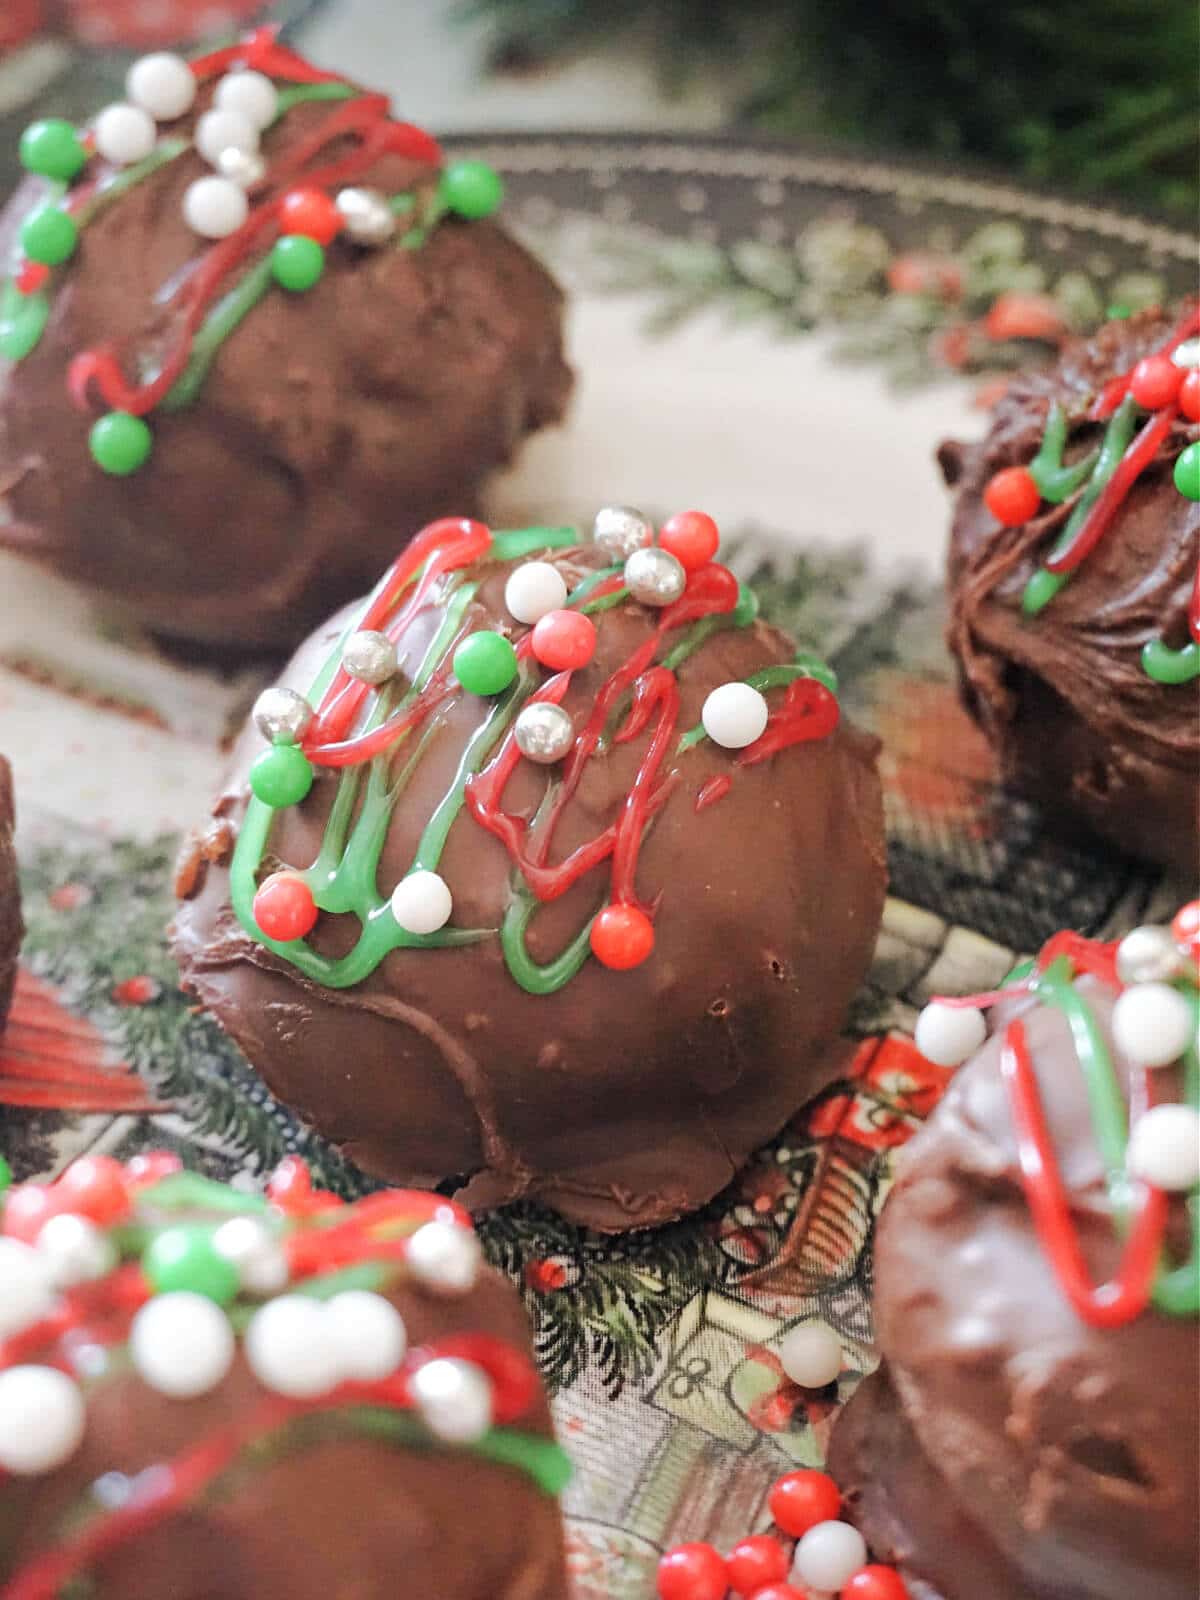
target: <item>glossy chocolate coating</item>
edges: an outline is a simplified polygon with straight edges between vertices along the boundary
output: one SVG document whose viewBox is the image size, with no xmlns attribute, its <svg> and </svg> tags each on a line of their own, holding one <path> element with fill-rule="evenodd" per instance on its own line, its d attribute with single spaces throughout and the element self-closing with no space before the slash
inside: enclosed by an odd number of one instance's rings
<svg viewBox="0 0 1200 1600">
<path fill-rule="evenodd" d="M 1093 1282 L 1112 1276 L 1121 1253 L 1079 1064 L 1064 1015 L 1025 996 L 996 1008 L 993 1036 L 962 1070 L 930 1122 L 898 1158 L 898 1180 L 881 1217 L 875 1252 L 875 1316 L 884 1365 L 854 1396 L 835 1432 L 829 1465 L 878 1559 L 897 1562 L 915 1600 L 1127 1600 L 1132 1595 L 1192 1600 L 1200 1583 L 1200 1388 L 1196 1320 L 1151 1310 L 1113 1330 L 1083 1323 L 1067 1300 L 1035 1230 L 1019 1175 L 1013 1126 L 999 1066 L 1003 1026 L 1022 1014 L 1050 1131 Z M 1112 993 L 1095 978 L 1077 980 L 1111 1046 Z M 1156 1072 L 1156 1097 L 1178 1097 L 1179 1073 Z M 1182 1202 L 1173 1202 L 1170 1235 L 1174 1247 L 1186 1237 Z M 1113 1049 L 1124 1089 L 1128 1070 Z"/>
<path fill-rule="evenodd" d="M 370 1173 L 403 1182 L 471 1178 L 465 1197 L 473 1206 L 536 1196 L 583 1223 L 614 1230 L 660 1223 L 696 1207 L 727 1183 L 750 1152 L 839 1071 L 846 1049 L 839 1036 L 850 1000 L 867 969 L 882 911 L 886 870 L 876 743 L 844 721 L 831 737 L 791 747 L 756 766 L 738 769 L 730 753 L 704 741 L 679 762 L 679 783 L 644 839 L 636 883 L 646 901 L 662 892 L 653 955 L 634 971 L 612 972 L 592 959 L 556 994 L 526 994 L 509 973 L 497 938 L 457 949 L 394 951 L 364 983 L 338 992 L 320 989 L 246 937 L 230 910 L 227 862 L 246 805 L 248 769 L 263 743 L 251 726 L 239 744 L 211 825 L 194 841 L 183 866 L 174 944 L 186 988 L 224 1024 L 275 1092 Z M 407 872 L 418 837 L 447 788 L 488 703 L 464 694 L 454 701 L 395 808 L 379 871 L 384 894 Z M 455 895 L 455 926 L 497 929 L 510 899 L 511 867 L 505 848 L 464 810 L 453 824 L 439 870 Z M 693 726 L 711 688 L 793 656 L 788 640 L 761 622 L 716 634 L 680 670 L 680 730 Z M 650 734 L 594 756 L 555 836 L 557 861 L 619 814 Z M 594 662 L 576 674 L 564 705 L 579 727 L 600 686 L 649 636 L 655 614 L 631 602 L 601 614 Z M 587 922 L 609 882 L 606 863 L 536 913 L 528 944 L 540 963 L 555 957 Z M 281 862 L 305 865 L 314 858 L 337 782 L 320 776 L 305 803 L 277 815 L 270 847 Z M 492 564 L 463 626 L 513 628 L 502 601 L 508 566 Z M 346 619 L 336 619 L 303 647 L 281 681 L 307 691 Z M 505 795 L 507 809 L 531 818 L 547 782 L 547 769 L 523 763 Z M 606 560 L 592 547 L 553 555 L 571 586 Z M 350 917 L 322 920 L 314 936 L 322 949 L 344 951 L 359 925 Z M 418 661 L 439 618 L 424 611 L 400 644 Z M 715 775 L 734 777 L 727 796 L 697 813 L 697 792 Z"/>
<path fill-rule="evenodd" d="M 1040 801 L 1050 819 L 1071 831 L 1090 830 L 1127 852 L 1178 867 L 1195 882 L 1200 861 L 1200 681 L 1170 686 L 1152 681 L 1140 665 L 1143 645 L 1160 634 L 1174 648 L 1187 642 L 1187 610 L 1200 554 L 1200 505 L 1183 497 L 1172 483 L 1173 460 L 1200 429 L 1179 418 L 1155 460 L 1136 482 L 1101 542 L 1060 592 L 1033 618 L 1021 614 L 1021 593 L 1055 538 L 1033 524 L 1002 529 L 982 501 L 987 482 L 1001 468 L 1028 465 L 1039 448 L 1050 403 L 1057 399 L 1075 424 L 1109 380 L 1163 343 L 1177 318 L 1150 312 L 1106 325 L 1092 340 L 1070 342 L 1056 368 L 1019 377 L 998 404 L 982 445 L 943 444 L 938 456 L 948 483 L 957 490 L 948 571 L 951 609 L 948 641 L 959 665 L 966 702 L 997 750 L 1005 779 Z M 1102 424 L 1072 427 L 1069 461 L 1091 449 L 1103 433 Z"/>
</svg>

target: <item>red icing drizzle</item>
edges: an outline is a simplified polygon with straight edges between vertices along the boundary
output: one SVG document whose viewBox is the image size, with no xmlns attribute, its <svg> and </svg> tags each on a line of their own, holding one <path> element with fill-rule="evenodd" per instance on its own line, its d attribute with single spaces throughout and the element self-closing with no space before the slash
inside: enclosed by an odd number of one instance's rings
<svg viewBox="0 0 1200 1600">
<path fill-rule="evenodd" d="M 694 809 L 697 814 L 717 803 L 729 793 L 732 787 L 732 778 L 727 774 L 716 774 L 704 783 L 697 793 L 694 804 Z"/>
<path fill-rule="evenodd" d="M 278 191 L 253 209 L 241 228 L 213 246 L 175 292 L 170 303 L 180 321 L 156 376 L 141 385 L 128 382 L 115 351 L 103 347 L 76 355 L 68 370 L 68 386 L 75 403 L 85 408 L 93 384 L 110 408 L 142 416 L 161 403 L 186 368 L 194 339 L 224 282 L 261 244 L 264 233 L 277 224 L 287 185 L 302 175 L 307 186 L 332 187 L 356 183 L 383 155 L 394 154 L 433 165 L 442 159 L 438 145 L 422 129 L 389 120 L 389 100 L 384 95 L 365 94 L 335 108 L 320 124 L 287 150 L 264 178 L 262 187 Z M 191 70 L 203 82 L 239 62 L 277 78 L 308 84 L 344 81 L 337 74 L 322 72 L 276 42 L 274 28 L 264 28 L 252 33 L 245 42 L 194 61 Z M 308 170 L 308 163 L 333 142 L 349 138 L 358 146 L 327 165 Z M 89 191 L 83 189 L 71 198 L 80 205 Z"/>
<path fill-rule="evenodd" d="M 1000 1066 L 1010 1097 L 1018 1138 L 1018 1155 L 1030 1209 L 1044 1247 L 1063 1288 L 1078 1314 L 1093 1327 L 1114 1328 L 1136 1317 L 1147 1307 L 1163 1244 L 1167 1214 L 1166 1193 L 1143 1183 L 1117 1272 L 1110 1281 L 1098 1286 L 1092 1285 L 1046 1121 L 1037 1082 L 1026 1041 L 1024 1024 L 1017 1019 L 1006 1029 Z M 1140 1096 L 1147 1096 L 1146 1073 L 1142 1068 Z"/>
<path fill-rule="evenodd" d="M 1044 562 L 1046 569 L 1055 573 L 1073 572 L 1100 542 L 1134 484 L 1154 458 L 1169 433 L 1178 413 L 1177 402 L 1161 409 L 1150 418 L 1132 441 L 1070 545 L 1059 553 L 1047 555 Z"/>
</svg>

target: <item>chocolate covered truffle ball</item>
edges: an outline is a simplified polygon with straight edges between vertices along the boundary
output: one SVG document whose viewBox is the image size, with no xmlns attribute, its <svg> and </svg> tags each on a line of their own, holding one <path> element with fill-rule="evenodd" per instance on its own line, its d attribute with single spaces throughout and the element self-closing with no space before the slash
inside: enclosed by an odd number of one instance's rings
<svg viewBox="0 0 1200 1600">
<path fill-rule="evenodd" d="M 11 1003 L 16 976 L 18 951 L 23 930 L 16 860 L 13 845 L 14 807 L 11 769 L 4 758 L 0 756 L 0 1031 L 2 1031 Z"/>
<path fill-rule="evenodd" d="M 1194 881 L 1200 860 L 1200 588 L 1200 316 L 1193 305 L 1175 318 L 1154 310 L 1106 325 L 1094 338 L 1068 344 L 1056 368 L 1018 378 L 999 403 L 981 446 L 944 445 L 939 455 L 947 480 L 957 491 L 949 564 L 951 615 L 948 638 L 959 665 L 967 704 L 996 748 L 1004 778 L 1039 801 L 1051 818 L 1072 831 L 1090 830 L 1125 851 L 1183 869 Z"/>
<path fill-rule="evenodd" d="M 553 1436 L 518 1297 L 510 1285 L 483 1266 L 467 1215 L 434 1196 L 385 1190 L 350 1207 L 315 1189 L 302 1162 L 286 1161 L 262 1196 L 179 1170 L 175 1157 L 152 1152 L 123 1165 L 104 1156 L 79 1160 L 51 1186 L 21 1185 L 0 1199 L 0 1591 L 15 1600 L 51 1600 L 76 1591 L 103 1600 L 397 1600 L 567 1600 L 558 1494 L 570 1469 Z"/>
<path fill-rule="evenodd" d="M 845 1010 L 870 961 L 887 875 L 875 743 L 840 716 L 833 673 L 756 618 L 756 598 L 714 557 L 718 530 L 702 512 L 672 517 L 656 540 L 638 512 L 608 507 L 585 547 L 570 528 L 497 533 L 468 520 L 431 525 L 385 575 L 373 596 L 320 629 L 259 703 L 209 823 L 184 856 L 173 942 L 186 987 L 230 1032 L 275 1092 L 370 1173 L 424 1183 L 462 1177 L 470 1205 L 536 1196 L 583 1223 L 614 1230 L 663 1222 L 702 1204 L 841 1065 Z"/>
<path fill-rule="evenodd" d="M 1115 947 L 1060 934 L 997 999 L 990 1038 L 962 1070 L 928 1125 L 900 1155 L 898 1180 L 882 1214 L 875 1251 L 875 1317 L 884 1366 L 854 1395 L 835 1432 L 829 1466 L 877 1557 L 897 1561 L 914 1600 L 1124 1600 L 1192 1600 L 1200 1587 L 1200 1369 L 1197 1364 L 1200 1263 L 1196 1227 L 1200 1185 L 1200 1076 L 1197 969 L 1199 904 L 1184 909 L 1173 927 L 1140 928 Z M 922 1019 L 927 1046 L 953 1065 L 955 1030 L 942 1007 Z"/>
<path fill-rule="evenodd" d="M 509 461 L 527 433 L 560 419 L 572 381 L 561 350 L 562 294 L 541 266 L 491 218 L 502 197 L 499 177 L 478 162 L 445 163 L 432 137 L 390 117 L 386 99 L 305 62 L 263 29 L 242 43 L 191 62 L 158 54 L 133 63 L 123 104 L 103 109 L 86 129 L 53 119 L 32 125 L 21 142 L 29 177 L 0 221 L 8 277 L 0 281 L 0 489 L 10 520 L 0 522 L 1 543 L 93 588 L 159 632 L 233 650 L 294 644 L 329 611 L 365 589 L 406 538 L 436 514 L 474 506 L 485 476 Z"/>
</svg>

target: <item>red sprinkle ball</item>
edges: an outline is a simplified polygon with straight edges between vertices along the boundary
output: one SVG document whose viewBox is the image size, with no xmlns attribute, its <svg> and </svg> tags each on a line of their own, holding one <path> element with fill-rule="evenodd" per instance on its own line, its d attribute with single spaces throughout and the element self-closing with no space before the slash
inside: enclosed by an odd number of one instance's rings
<svg viewBox="0 0 1200 1600">
<path fill-rule="evenodd" d="M 1175 942 L 1195 957 L 1200 958 L 1200 900 L 1195 900 L 1183 906 L 1172 921 L 1171 930 Z"/>
<path fill-rule="evenodd" d="M 1195 422 L 1200 420 L 1200 366 L 1188 371 L 1181 384 L 1178 397 L 1181 411 L 1188 420 Z"/>
<path fill-rule="evenodd" d="M 271 874 L 262 884 L 253 898 L 253 913 L 256 924 L 264 936 L 277 941 L 285 942 L 305 937 L 315 925 L 318 912 L 311 890 L 297 873 L 282 871 Z"/>
<path fill-rule="evenodd" d="M 1020 526 L 1036 514 L 1041 502 L 1040 492 L 1032 475 L 1026 467 L 1012 467 L 996 472 L 989 481 L 984 492 L 984 501 L 989 511 L 1003 526 Z"/>
<path fill-rule="evenodd" d="M 532 630 L 532 650 L 539 663 L 555 672 L 585 668 L 594 657 L 597 639 L 596 626 L 589 616 L 567 609 L 558 609 L 543 615 Z"/>
<path fill-rule="evenodd" d="M 643 963 L 653 951 L 655 939 L 653 926 L 648 917 L 636 907 L 622 904 L 610 904 L 597 915 L 591 927 L 590 942 L 592 952 L 602 964 L 614 970 L 629 970 Z"/>
<path fill-rule="evenodd" d="M 662 527 L 658 540 L 659 546 L 676 557 L 687 572 L 696 571 L 715 558 L 719 544 L 719 530 L 713 518 L 699 511 L 685 511 L 673 515 Z"/>
<path fill-rule="evenodd" d="M 1155 411 L 1176 401 L 1183 379 L 1183 371 L 1167 354 L 1154 354 L 1141 359 L 1133 368 L 1128 391 L 1139 406 L 1149 411 Z"/>
<path fill-rule="evenodd" d="M 724 1559 L 712 1544 L 704 1542 L 685 1543 L 668 1550 L 659 1562 L 656 1593 L 659 1600 L 725 1600 L 729 1591 L 748 1600 L 806 1600 L 806 1590 L 787 1581 L 792 1554 L 774 1535 L 758 1534 L 739 1540 Z M 768 1496 L 769 1509 L 780 1532 L 797 1540 L 817 1524 L 838 1519 L 841 1508 L 841 1495 L 831 1476 L 812 1469 L 797 1469 L 776 1480 Z M 852 1574 L 839 1591 L 839 1600 L 911 1600 L 910 1592 L 897 1570 L 881 1564 L 868 1564 Z"/>
<path fill-rule="evenodd" d="M 776 1482 L 769 1495 L 768 1506 L 776 1525 L 786 1534 L 798 1538 L 818 1523 L 838 1519 L 842 1499 L 834 1480 L 825 1473 L 810 1469 L 801 1469 L 787 1473 Z"/>
<path fill-rule="evenodd" d="M 729 1588 L 726 1563 L 712 1545 L 698 1542 L 680 1545 L 667 1552 L 659 1563 L 657 1579 L 657 1594 L 660 1600 L 725 1600 Z"/>
<path fill-rule="evenodd" d="M 46 264 L 25 260 L 14 275 L 14 283 L 17 290 L 21 295 L 25 296 L 35 293 L 44 286 L 50 275 L 50 269 Z"/>
<path fill-rule="evenodd" d="M 113 1158 L 104 1156 L 90 1156 L 78 1159 L 67 1168 L 54 1186 L 65 1209 L 102 1225 L 110 1225 L 121 1221 L 132 1211 L 127 1174 L 122 1164 Z"/>
<path fill-rule="evenodd" d="M 731 1550 L 726 1561 L 729 1583 L 737 1595 L 757 1597 L 765 1585 L 786 1580 L 789 1569 L 788 1553 L 778 1541 L 769 1535 L 753 1535 L 739 1541 Z"/>
<path fill-rule="evenodd" d="M 283 234 L 309 237 L 324 247 L 328 245 L 342 228 L 342 217 L 333 200 L 321 190 L 314 188 L 296 188 L 287 193 L 282 200 L 280 210 L 280 227 Z"/>
</svg>

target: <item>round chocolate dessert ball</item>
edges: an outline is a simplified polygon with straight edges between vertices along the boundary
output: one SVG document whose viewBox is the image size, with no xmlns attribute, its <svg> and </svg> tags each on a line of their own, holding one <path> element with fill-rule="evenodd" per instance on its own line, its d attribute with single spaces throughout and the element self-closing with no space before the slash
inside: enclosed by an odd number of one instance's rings
<svg viewBox="0 0 1200 1600">
<path fill-rule="evenodd" d="M 0 482 L 10 520 L 0 523 L 0 542 L 96 590 L 158 632 L 232 650 L 294 644 L 331 609 L 362 592 L 406 537 L 439 513 L 474 506 L 485 476 L 510 460 L 526 434 L 561 418 L 572 380 L 561 345 L 562 293 L 540 265 L 491 217 L 502 197 L 499 178 L 478 162 L 447 163 L 427 133 L 389 117 L 386 99 L 311 66 L 261 30 L 239 45 L 189 63 L 156 55 L 131 67 L 127 104 L 103 110 L 86 130 L 39 122 L 21 143 L 30 176 L 0 220 L 0 241 L 13 270 L 0 285 Z"/>
<path fill-rule="evenodd" d="M 1200 316 L 1193 306 L 1177 317 L 1153 311 L 1107 324 L 1094 338 L 1068 344 L 1056 368 L 1018 378 L 999 402 L 982 445 L 943 444 L 939 461 L 957 492 L 949 561 L 950 647 L 958 659 L 966 702 L 995 746 L 1005 779 L 1035 798 L 1061 826 L 1091 831 L 1130 853 L 1179 867 L 1194 881 L 1200 860 L 1200 591 L 1196 586 L 1200 545 Z"/>
<path fill-rule="evenodd" d="M 0 1031 L 2 1031 L 11 1003 L 16 976 L 18 951 L 23 931 L 16 860 L 13 845 L 13 830 L 15 821 L 11 770 L 6 760 L 0 756 Z"/>
<path fill-rule="evenodd" d="M 1132 1595 L 1191 1600 L 1200 1586 L 1200 1370 L 1196 1364 L 1200 1279 L 1195 1209 L 1200 1198 L 1200 1059 L 1197 1054 L 1199 903 L 1181 913 L 1173 929 L 1139 929 L 1116 947 L 1060 934 L 994 1009 L 992 1037 L 964 1067 L 929 1124 L 900 1155 L 898 1180 L 882 1214 L 875 1252 L 875 1317 L 884 1366 L 854 1395 L 835 1432 L 829 1464 L 875 1554 L 898 1563 L 914 1600 L 1123 1600 Z"/>
<path fill-rule="evenodd" d="M 880 920 L 886 875 L 876 743 L 840 718 L 833 674 L 757 619 L 755 597 L 714 560 L 716 526 L 699 512 L 670 519 L 656 544 L 639 513 L 612 507 L 598 518 L 601 541 L 579 548 L 572 529 L 495 533 L 470 520 L 431 525 L 388 572 L 370 600 L 343 613 L 304 645 L 237 745 L 226 789 L 181 864 L 174 944 L 186 988 L 223 1023 L 276 1093 L 369 1172 L 409 1182 L 467 1178 L 470 1205 L 536 1196 L 582 1222 L 614 1230 L 663 1222 L 700 1205 L 724 1185 L 747 1155 L 839 1070 L 846 1008 L 866 970 Z"/>
<path fill-rule="evenodd" d="M 385 1190 L 351 1207 L 313 1188 L 304 1165 L 290 1157 L 261 1196 L 180 1170 L 174 1157 L 154 1152 L 123 1165 L 106 1157 L 82 1158 L 51 1186 L 21 1185 L 0 1206 L 0 1592 L 27 1600 L 48 1600 L 76 1590 L 103 1600 L 317 1600 L 341 1594 L 361 1600 L 567 1600 L 558 1494 L 570 1470 L 554 1439 L 518 1296 L 509 1284 L 479 1263 L 479 1246 L 466 1214 L 433 1196 Z"/>
</svg>

